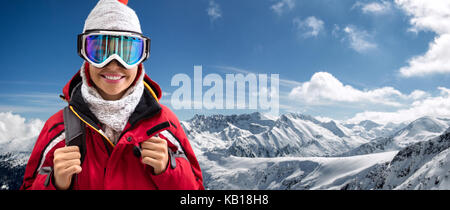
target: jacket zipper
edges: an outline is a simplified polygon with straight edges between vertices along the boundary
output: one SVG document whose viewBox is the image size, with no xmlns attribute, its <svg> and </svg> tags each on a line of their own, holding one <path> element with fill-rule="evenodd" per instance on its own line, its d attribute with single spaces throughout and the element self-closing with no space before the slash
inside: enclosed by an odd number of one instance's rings
<svg viewBox="0 0 450 210">
<path fill-rule="evenodd" d="M 86 121 L 80 116 L 79 115 L 73 108 L 74 107 L 70 106 L 69 107 L 72 111 L 80 120 L 93 129 L 106 139 L 111 146 L 114 147 L 116 146 L 106 137 L 106 135 L 102 132 L 101 128 L 100 130 L 95 128 L 94 126 L 90 124 Z"/>
</svg>

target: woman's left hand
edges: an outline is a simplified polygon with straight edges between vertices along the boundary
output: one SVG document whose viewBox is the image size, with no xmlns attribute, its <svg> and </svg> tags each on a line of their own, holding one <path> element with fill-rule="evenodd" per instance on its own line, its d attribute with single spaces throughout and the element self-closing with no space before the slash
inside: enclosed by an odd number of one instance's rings
<svg viewBox="0 0 450 210">
<path fill-rule="evenodd" d="M 153 167 L 155 176 L 156 175 L 158 175 L 162 173 L 166 170 L 168 163 L 168 148 L 166 140 L 162 139 L 158 137 L 151 137 L 151 138 L 145 141 L 141 144 L 142 152 L 142 162 Z"/>
</svg>

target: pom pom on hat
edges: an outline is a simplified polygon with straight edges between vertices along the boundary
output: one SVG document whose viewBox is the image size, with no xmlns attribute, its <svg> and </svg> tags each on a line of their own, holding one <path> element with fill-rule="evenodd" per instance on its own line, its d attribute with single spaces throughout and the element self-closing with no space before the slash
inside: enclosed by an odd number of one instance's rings
<svg viewBox="0 0 450 210">
<path fill-rule="evenodd" d="M 83 32 L 94 29 L 115 30 L 131 31 L 139 33 L 142 33 L 139 20 L 134 10 L 127 6 L 128 0 L 100 0 L 90 13 L 87 18 L 84 27 Z"/>
<path fill-rule="evenodd" d="M 126 5 L 127 5 L 128 1 L 129 0 L 117 0 L 120 2 Z"/>
</svg>

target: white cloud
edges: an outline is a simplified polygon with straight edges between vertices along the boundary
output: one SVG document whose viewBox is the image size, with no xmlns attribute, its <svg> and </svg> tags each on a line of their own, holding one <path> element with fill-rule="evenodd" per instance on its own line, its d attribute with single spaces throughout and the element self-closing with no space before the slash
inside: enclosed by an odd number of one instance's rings
<svg viewBox="0 0 450 210">
<path fill-rule="evenodd" d="M 439 87 L 437 88 L 441 91 L 441 95 L 446 96 L 450 96 L 450 89 L 443 87 Z"/>
<path fill-rule="evenodd" d="M 409 101 L 429 96 L 424 91 L 418 90 L 413 91 L 411 94 L 406 95 L 392 87 L 385 87 L 368 90 L 359 90 L 349 85 L 345 85 L 331 74 L 327 72 L 317 72 L 311 77 L 310 81 L 305 82 L 301 85 L 292 89 L 288 96 L 292 99 L 309 105 L 326 105 L 345 104 L 360 105 L 369 104 L 382 105 L 392 107 L 402 107 Z"/>
<path fill-rule="evenodd" d="M 405 77 L 422 76 L 440 73 L 450 73 L 450 34 L 444 34 L 435 38 L 433 42 L 429 46 L 429 50 L 423 55 L 418 56 L 411 58 L 408 62 L 408 66 L 402 67 L 399 71 L 401 76 Z"/>
<path fill-rule="evenodd" d="M 355 114 L 355 116 L 348 120 L 348 122 L 359 122 L 363 120 L 371 120 L 380 123 L 386 123 L 391 122 L 395 123 L 408 122 L 424 116 L 430 116 L 448 118 L 450 117 L 450 90 L 445 88 L 438 88 L 442 89 L 440 95 L 435 97 L 428 97 L 421 100 L 414 101 L 409 107 L 405 109 L 401 109 L 391 112 L 381 112 L 367 111 Z"/>
<path fill-rule="evenodd" d="M 358 1 L 353 5 L 352 9 L 359 8 L 360 8 L 362 12 L 366 14 L 370 14 L 379 15 L 389 13 L 387 12 L 391 11 L 392 5 L 391 3 L 387 1 L 373 2 L 365 3 Z"/>
<path fill-rule="evenodd" d="M 298 107 L 322 106 L 333 107 L 337 109 L 339 107 L 349 107 L 364 110 L 356 114 L 345 121 L 349 123 L 357 123 L 364 120 L 370 120 L 384 124 L 390 122 L 397 123 L 408 122 L 424 116 L 445 117 L 450 119 L 450 89 L 445 87 L 438 87 L 439 93 L 434 95 L 422 90 L 415 90 L 408 94 L 406 94 L 392 87 L 384 87 L 367 90 L 361 90 L 348 85 L 344 84 L 328 72 L 318 72 L 313 75 L 309 81 L 304 82 L 299 86 L 292 89 L 288 96 L 287 100 L 295 101 Z M 319 116 L 325 121 L 329 119 L 327 116 Z"/>
<path fill-rule="evenodd" d="M 430 94 L 424 91 L 420 90 L 414 90 L 412 93 L 407 96 L 407 98 L 414 99 L 412 100 L 417 100 L 423 98 L 429 97 L 430 95 Z"/>
<path fill-rule="evenodd" d="M 413 57 L 408 61 L 408 65 L 399 70 L 401 76 L 407 77 L 420 76 L 435 74 L 450 73 L 450 63 L 449 59 L 450 55 L 450 1 L 444 0 L 435 0 L 431 1 L 417 0 L 395 0 L 395 3 L 411 17 L 410 22 L 412 26 L 410 30 L 414 32 L 425 31 L 431 31 L 436 33 L 436 37 L 429 45 L 429 49 L 425 54 Z"/>
<path fill-rule="evenodd" d="M 333 121 L 340 123 L 340 120 L 333 119 L 329 117 L 318 116 L 314 116 L 314 118 L 324 123 L 327 123 Z"/>
<path fill-rule="evenodd" d="M 420 0 L 395 0 L 395 3 L 409 15 L 411 16 L 410 22 L 412 26 L 412 31 L 430 30 L 435 32 L 439 34 L 446 34 L 450 33 L 450 1 L 444 0 L 432 0 L 428 1 Z"/>
<path fill-rule="evenodd" d="M 293 24 L 295 29 L 300 37 L 308 38 L 311 37 L 316 37 L 320 32 L 324 30 L 324 22 L 321 20 L 313 16 L 311 16 L 302 21 L 301 19 L 297 17 L 293 19 Z"/>
<path fill-rule="evenodd" d="M 270 7 L 274 12 L 280 16 L 284 14 L 285 12 L 290 11 L 295 7 L 295 1 L 293 0 L 280 0 L 280 1 L 274 4 Z"/>
<path fill-rule="evenodd" d="M 368 32 L 356 28 L 355 26 L 349 25 L 350 26 L 346 26 L 343 30 L 344 31 L 346 35 L 346 39 L 349 43 L 351 48 L 360 53 L 366 52 L 366 51 L 377 48 L 377 45 L 373 42 L 370 41 L 371 37 Z"/>
<path fill-rule="evenodd" d="M 207 13 L 209 17 L 211 22 L 213 22 L 219 18 L 223 17 L 222 16 L 222 12 L 219 4 L 217 4 L 214 0 L 210 0 L 209 3 L 209 7 L 207 9 Z"/>
<path fill-rule="evenodd" d="M 44 122 L 38 119 L 27 120 L 19 115 L 13 114 L 10 112 L 0 112 L 0 152 L 30 152 L 44 124 Z"/>
</svg>

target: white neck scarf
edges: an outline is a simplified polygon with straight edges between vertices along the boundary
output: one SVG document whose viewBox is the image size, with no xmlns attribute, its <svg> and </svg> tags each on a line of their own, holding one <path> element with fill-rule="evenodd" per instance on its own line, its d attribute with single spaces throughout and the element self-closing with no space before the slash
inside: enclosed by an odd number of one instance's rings
<svg viewBox="0 0 450 210">
<path fill-rule="evenodd" d="M 136 84 L 128 89 L 121 99 L 112 101 L 104 100 L 95 87 L 89 86 L 85 74 L 84 64 L 83 63 L 81 75 L 83 82 L 81 88 L 82 97 L 92 112 L 103 125 L 104 132 L 112 143 L 116 144 L 120 135 L 127 123 L 130 116 L 134 111 L 141 98 L 144 91 L 144 87 L 143 80 L 145 73 L 143 66 Z"/>
</svg>

